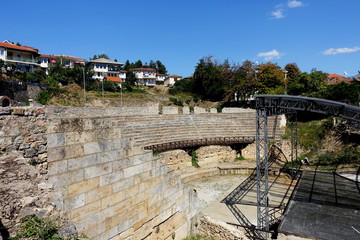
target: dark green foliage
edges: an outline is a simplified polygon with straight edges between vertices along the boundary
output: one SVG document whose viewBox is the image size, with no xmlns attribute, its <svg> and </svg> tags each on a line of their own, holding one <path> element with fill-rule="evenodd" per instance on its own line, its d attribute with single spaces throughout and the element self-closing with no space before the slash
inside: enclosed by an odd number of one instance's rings
<svg viewBox="0 0 360 240">
<path fill-rule="evenodd" d="M 194 166 L 196 168 L 200 168 L 200 165 L 198 164 L 196 151 L 192 150 L 192 166 Z"/>
<path fill-rule="evenodd" d="M 141 60 L 136 61 L 133 65 L 133 68 L 139 68 L 143 67 L 143 64 Z"/>
<path fill-rule="evenodd" d="M 160 60 L 157 60 L 156 63 L 156 68 L 158 73 L 163 74 L 167 74 L 167 70 L 165 66 L 165 64 L 164 66 Z"/>
<path fill-rule="evenodd" d="M 92 60 L 93 60 L 101 58 L 110 59 L 108 55 L 103 53 L 101 54 L 96 55 L 96 54 L 91 58 L 89 59 Z"/>
<path fill-rule="evenodd" d="M 225 65 L 219 64 L 213 60 L 212 62 L 212 57 L 206 57 L 201 59 L 197 65 L 193 76 L 192 93 L 200 97 L 204 100 L 208 100 L 215 101 L 222 100 L 224 96 L 224 84 L 225 76 L 223 73 L 225 69 Z"/>
<path fill-rule="evenodd" d="M 173 87 L 169 89 L 169 94 L 174 95 L 181 93 L 191 93 L 192 89 L 192 81 L 189 79 L 182 79 L 177 81 L 176 81 Z"/>
<path fill-rule="evenodd" d="M 75 235 L 64 238 L 57 235 L 60 226 L 48 219 L 42 219 L 36 216 L 28 216 L 21 220 L 20 231 L 16 236 L 8 238 L 11 240 L 35 239 L 40 240 L 77 240 L 83 238 L 88 238 L 84 235 L 80 236 Z"/>
<path fill-rule="evenodd" d="M 134 73 L 132 72 L 128 72 L 126 75 L 126 79 L 125 83 L 126 82 L 131 86 L 135 86 L 135 84 L 137 80 Z"/>
<path fill-rule="evenodd" d="M 336 84 L 327 86 L 326 90 L 323 94 L 322 97 L 326 99 L 337 101 L 340 101 L 349 104 L 358 105 L 360 102 L 360 82 L 358 81 L 353 81 L 350 83 L 343 82 Z"/>
<path fill-rule="evenodd" d="M 174 104 L 177 106 L 183 106 L 183 102 L 182 101 L 175 98 L 170 98 L 169 100 Z"/>
<path fill-rule="evenodd" d="M 338 163 L 344 164 L 359 163 L 360 163 L 360 151 L 356 146 L 348 145 L 339 152 L 336 156 Z"/>
</svg>

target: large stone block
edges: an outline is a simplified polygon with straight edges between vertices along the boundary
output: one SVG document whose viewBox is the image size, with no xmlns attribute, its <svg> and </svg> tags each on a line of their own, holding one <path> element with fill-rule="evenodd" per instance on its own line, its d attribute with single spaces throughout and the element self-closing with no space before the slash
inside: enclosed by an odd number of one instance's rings
<svg viewBox="0 0 360 240">
<path fill-rule="evenodd" d="M 89 179 L 100 176 L 105 175 L 106 175 L 112 172 L 112 164 L 110 163 L 104 163 L 106 164 L 101 164 L 85 168 L 85 179 Z"/>
<path fill-rule="evenodd" d="M 73 196 L 78 195 L 82 193 L 88 192 L 99 187 L 99 178 L 91 178 L 93 179 L 89 179 L 77 182 L 69 185 L 68 188 L 68 196 Z"/>
</svg>

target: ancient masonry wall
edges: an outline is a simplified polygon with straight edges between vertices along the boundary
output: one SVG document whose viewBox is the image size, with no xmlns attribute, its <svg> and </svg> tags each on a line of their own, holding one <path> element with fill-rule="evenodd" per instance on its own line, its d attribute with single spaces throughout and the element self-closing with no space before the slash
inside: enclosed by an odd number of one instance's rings
<svg viewBox="0 0 360 240">
<path fill-rule="evenodd" d="M 242 114 L 212 114 L 197 110 L 195 115 L 190 114 L 176 115 L 174 109 L 169 109 L 169 114 L 159 114 L 159 106 L 141 108 L 82 108 L 60 107 L 34 108 L 0 108 L 0 151 L 5 152 L 17 151 L 23 160 L 16 161 L 31 169 L 23 180 L 37 189 L 38 192 L 29 192 L 29 197 L 44 196 L 40 194 L 46 193 L 42 205 L 54 207 L 66 215 L 67 219 L 75 225 L 78 232 L 87 234 L 90 239 L 181 239 L 196 230 L 197 208 L 198 204 L 196 194 L 193 190 L 183 183 L 179 176 L 150 151 L 145 151 L 143 146 L 159 142 L 196 138 L 254 134 L 254 112 L 247 113 L 241 118 Z M 14 205 L 14 209 L 6 212 L 13 214 L 7 218 L 17 217 L 12 213 L 20 213 L 26 204 L 32 208 L 22 213 L 37 213 L 39 208 L 42 212 L 41 216 L 47 216 L 50 210 L 46 206 L 42 211 L 37 204 L 36 199 L 26 198 L 19 204 Z M 1 178 L 11 183 L 7 161 L 1 167 Z M 5 197 L 4 204 L 12 204 Z M 30 178 L 26 176 L 36 176 L 36 181 Z M 24 175 L 19 173 L 19 178 Z M 7 214 L 2 212 L 2 217 Z M 28 164 L 34 162 L 34 166 Z"/>
<path fill-rule="evenodd" d="M 68 212 L 70 220 L 74 222 L 80 232 L 86 234 L 92 239 L 172 239 L 180 239 L 187 236 L 191 227 L 191 220 L 196 214 L 197 203 L 194 191 L 182 183 L 179 177 L 149 151 L 144 151 L 143 146 L 134 144 L 131 139 L 122 137 L 122 125 L 117 117 L 104 117 L 100 118 L 88 118 L 50 119 L 48 131 L 48 144 L 49 180 L 56 190 L 54 197 L 57 207 L 64 211 Z"/>
</svg>

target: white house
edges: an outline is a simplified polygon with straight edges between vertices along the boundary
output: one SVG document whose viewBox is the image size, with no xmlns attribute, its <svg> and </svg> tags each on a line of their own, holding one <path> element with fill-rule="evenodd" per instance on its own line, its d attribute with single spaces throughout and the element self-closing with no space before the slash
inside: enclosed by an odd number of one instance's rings
<svg viewBox="0 0 360 240">
<path fill-rule="evenodd" d="M 126 71 L 124 70 L 120 70 L 120 72 L 119 76 L 122 82 L 125 82 L 126 80 Z"/>
<path fill-rule="evenodd" d="M 182 79 L 182 76 L 176 75 L 168 75 L 168 79 L 165 80 L 164 85 L 168 86 L 172 86 L 176 83 L 175 82 Z"/>
<path fill-rule="evenodd" d="M 41 54 L 39 60 L 40 58 L 40 66 L 45 69 L 46 69 L 46 73 L 48 73 L 48 68 L 52 65 L 59 61 L 60 61 L 61 65 L 65 67 L 70 67 L 68 68 L 74 67 L 75 64 L 78 64 L 85 65 L 85 59 L 81 58 L 74 57 L 70 56 L 58 55 L 47 55 Z"/>
<path fill-rule="evenodd" d="M 156 84 L 156 69 L 154 68 L 131 68 L 133 69 L 129 69 L 129 71 L 133 72 L 135 75 L 138 84 L 145 85 L 150 87 L 154 87 Z"/>
<path fill-rule="evenodd" d="M 94 72 L 93 79 L 96 79 L 101 81 L 106 77 L 115 77 L 120 79 L 120 68 L 123 64 L 118 62 L 114 61 L 104 58 L 100 58 L 98 59 L 92 60 L 88 62 L 90 69 Z M 122 74 L 121 74 L 122 77 L 124 75 Z M 125 77 L 126 79 L 126 74 Z"/>
<path fill-rule="evenodd" d="M 156 73 L 156 82 L 159 84 L 163 85 L 168 76 L 169 75 L 165 74 Z"/>
<path fill-rule="evenodd" d="M 38 59 L 39 55 L 39 50 L 35 48 L 27 46 L 19 46 L 8 41 L 5 41 L 0 43 L 0 59 L 6 62 L 7 63 L 12 63 L 16 65 L 16 69 L 25 72 L 33 72 L 35 66 L 39 66 Z"/>
</svg>

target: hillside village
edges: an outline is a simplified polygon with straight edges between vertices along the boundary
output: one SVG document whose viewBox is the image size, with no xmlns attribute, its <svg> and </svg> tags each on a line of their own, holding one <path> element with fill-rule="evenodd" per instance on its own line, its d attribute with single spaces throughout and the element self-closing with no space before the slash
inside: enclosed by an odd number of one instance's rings
<svg viewBox="0 0 360 240">
<path fill-rule="evenodd" d="M 168 74 L 165 65 L 158 60 L 143 64 L 141 60 L 132 63 L 128 60 L 124 63 L 118 62 L 117 59 L 112 60 L 105 54 L 95 55 L 87 60 L 83 58 L 71 56 L 50 54 L 42 54 L 38 48 L 24 45 L 6 40 L 0 43 L 0 70 L 2 82 L 0 82 L 0 96 L 5 96 L 18 103 L 26 103 L 31 98 L 44 105 L 53 104 L 49 100 L 68 90 L 69 85 L 75 84 L 77 88 L 72 99 L 65 93 L 56 105 L 86 105 L 86 96 L 79 97 L 83 88 L 84 93 L 93 91 L 94 99 L 98 97 L 95 92 L 102 91 L 102 102 L 95 106 L 106 106 L 104 99 L 104 92 L 132 92 L 135 87 L 137 91 L 149 92 L 151 87 L 155 91 L 167 94 L 166 99 L 171 101 L 165 104 L 183 106 L 184 102 L 188 105 L 193 107 L 199 100 L 211 102 L 220 107 L 229 106 L 236 106 L 249 107 L 253 94 L 281 94 L 298 95 L 328 99 L 355 105 L 359 105 L 359 98 L 358 91 L 360 79 L 358 75 L 353 77 L 345 77 L 334 73 L 330 74 L 314 69 L 309 73 L 302 72 L 296 63 L 289 63 L 283 68 L 275 63 L 270 62 L 258 64 L 247 60 L 240 64 L 230 64 L 227 59 L 222 63 L 211 56 L 201 58 L 198 63 L 192 76 L 184 77 L 174 74 Z M 41 87 L 29 94 L 30 85 Z M 20 91 L 27 92 L 20 97 Z M 152 98 L 146 102 L 153 102 Z M 113 100 L 118 101 L 113 96 Z"/>
<path fill-rule="evenodd" d="M 127 71 L 122 68 L 125 64 L 102 57 L 88 61 L 83 58 L 63 55 L 55 55 L 43 54 L 36 48 L 28 46 L 23 46 L 6 40 L 0 43 L 0 59 L 7 63 L 13 63 L 16 70 L 27 72 L 34 72 L 35 68 L 40 67 L 47 74 L 50 67 L 60 61 L 62 66 L 71 68 L 77 65 L 90 67 L 88 68 L 93 72 L 92 79 L 101 81 L 106 80 L 118 84 L 126 81 L 127 72 L 134 72 L 137 84 L 153 87 L 157 84 L 158 85 L 173 86 L 176 81 L 182 79 L 182 76 L 171 74 L 162 73 L 158 72 L 156 68 L 150 67 L 146 64 L 140 67 L 135 68 L 131 68 Z M 2 69 L 3 72 L 10 70 L 11 66 L 9 65 L 6 69 Z"/>
</svg>

